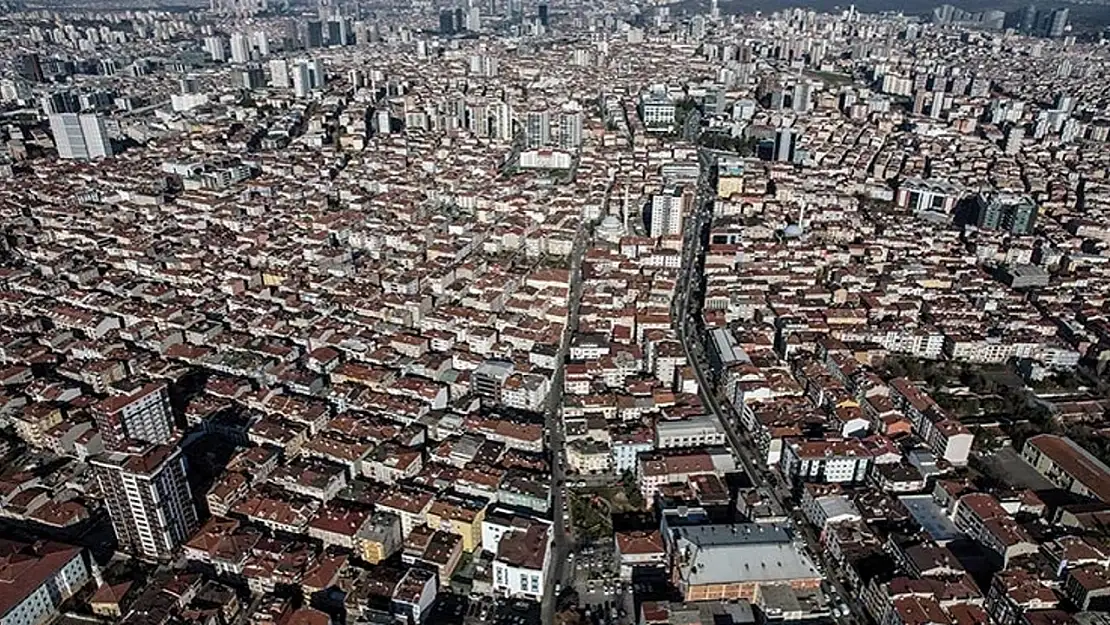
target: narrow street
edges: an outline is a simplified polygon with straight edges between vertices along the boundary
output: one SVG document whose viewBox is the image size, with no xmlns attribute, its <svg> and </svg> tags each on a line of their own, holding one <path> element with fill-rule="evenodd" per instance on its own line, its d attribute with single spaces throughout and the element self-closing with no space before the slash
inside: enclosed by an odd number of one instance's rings
<svg viewBox="0 0 1110 625">
<path fill-rule="evenodd" d="M 551 459 L 551 511 L 553 519 L 552 567 L 549 573 L 542 603 L 542 618 L 545 625 L 553 624 L 557 597 L 556 588 L 564 588 L 569 568 L 564 566 L 570 551 L 570 542 L 564 522 L 565 482 L 565 468 L 563 464 L 563 453 L 564 435 L 561 416 L 565 367 L 570 340 L 577 326 L 578 309 L 582 291 L 581 266 L 588 236 L 584 224 L 579 229 L 571 255 L 568 319 L 556 357 L 557 368 L 553 375 L 545 417 L 545 426 L 548 433 Z"/>
</svg>

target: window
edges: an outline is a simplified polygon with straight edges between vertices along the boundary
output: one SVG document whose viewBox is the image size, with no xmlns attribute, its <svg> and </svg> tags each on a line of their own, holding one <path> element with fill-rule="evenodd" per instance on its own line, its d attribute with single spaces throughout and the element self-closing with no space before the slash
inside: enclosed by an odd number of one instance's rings
<svg viewBox="0 0 1110 625">
<path fill-rule="evenodd" d="M 531 575 L 531 594 L 539 594 L 539 577 L 536 575 Z"/>
<path fill-rule="evenodd" d="M 525 591 L 528 587 L 528 575 L 524 573 L 520 573 L 520 590 Z"/>
</svg>

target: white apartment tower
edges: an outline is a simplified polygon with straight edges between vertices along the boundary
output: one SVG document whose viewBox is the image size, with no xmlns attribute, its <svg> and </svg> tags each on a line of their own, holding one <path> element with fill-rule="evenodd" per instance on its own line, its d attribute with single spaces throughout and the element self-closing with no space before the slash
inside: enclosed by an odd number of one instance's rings
<svg viewBox="0 0 1110 625">
<path fill-rule="evenodd" d="M 91 461 L 103 498 L 108 508 L 119 546 L 123 550 L 143 559 L 166 560 L 172 558 L 177 547 L 186 540 L 197 527 L 198 518 L 186 476 L 186 465 L 179 448 L 163 444 L 102 454 Z"/>
<path fill-rule="evenodd" d="M 224 39 L 218 36 L 211 36 L 204 39 L 204 46 L 212 61 L 219 62 L 226 61 L 227 55 L 224 43 Z"/>
<path fill-rule="evenodd" d="M 560 121 L 560 147 L 567 150 L 575 150 L 582 145 L 583 137 L 583 115 L 581 111 L 563 112 Z"/>
<path fill-rule="evenodd" d="M 93 405 L 91 411 L 106 449 L 112 450 L 126 447 L 130 441 L 141 441 L 147 443 L 164 444 L 172 441 L 175 435 L 168 391 L 165 383 L 150 383 L 128 394 L 114 395 Z"/>
<path fill-rule="evenodd" d="M 289 88 L 291 84 L 290 70 L 287 61 L 283 59 L 274 59 L 269 61 L 270 81 L 270 85 L 275 88 Z"/>
<path fill-rule="evenodd" d="M 251 48 L 250 41 L 246 33 L 238 32 L 231 35 L 230 42 L 232 61 L 235 63 L 244 64 L 250 61 L 251 57 Z"/>
<path fill-rule="evenodd" d="M 652 195 L 649 229 L 650 236 L 655 238 L 680 234 L 685 213 L 689 211 L 693 203 L 693 192 L 680 184 L 666 188 L 662 193 Z"/>
<path fill-rule="evenodd" d="M 58 113 L 50 115 L 49 119 L 52 135 L 60 158 L 76 160 L 89 160 L 112 156 L 112 150 L 103 119 L 95 114 Z"/>
</svg>

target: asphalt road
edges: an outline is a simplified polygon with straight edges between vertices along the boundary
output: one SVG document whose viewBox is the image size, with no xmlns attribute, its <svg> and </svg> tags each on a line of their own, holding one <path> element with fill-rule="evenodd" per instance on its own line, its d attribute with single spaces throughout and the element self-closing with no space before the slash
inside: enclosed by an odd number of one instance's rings
<svg viewBox="0 0 1110 625">
<path fill-rule="evenodd" d="M 706 369 L 708 368 L 699 332 L 694 321 L 702 314 L 702 302 L 695 292 L 700 282 L 705 250 L 703 235 L 711 220 L 711 201 L 715 191 L 710 185 L 709 167 L 715 167 L 715 159 L 708 150 L 698 150 L 702 173 L 699 183 L 695 214 L 685 223 L 684 263 L 678 287 L 680 296 L 677 300 L 675 317 L 680 340 L 698 383 L 703 403 L 721 424 L 733 453 L 755 485 L 764 487 L 781 510 L 791 511 L 793 507 L 788 500 L 785 487 L 760 460 L 756 448 L 737 434 L 735 410 L 730 406 L 724 409 L 717 399 Z M 852 617 L 837 618 L 838 622 L 849 623 L 856 617 L 861 622 L 867 622 L 861 607 L 839 581 L 835 563 L 825 560 L 823 564 L 829 581 L 852 612 Z M 797 519 L 794 524 L 813 555 L 824 560 L 823 551 L 816 536 L 804 519 Z"/>
<path fill-rule="evenodd" d="M 553 519 L 552 567 L 549 573 L 543 598 L 541 614 L 543 623 L 550 624 L 554 622 L 556 598 L 555 585 L 562 589 L 569 574 L 573 574 L 569 567 L 565 566 L 570 547 L 568 531 L 563 519 L 563 509 L 565 498 L 565 472 L 563 446 L 565 441 L 561 416 L 566 358 L 571 337 L 577 327 L 578 311 L 582 290 L 581 262 L 584 254 L 587 235 L 584 226 L 580 226 L 571 255 L 570 297 L 567 323 L 556 358 L 557 367 L 552 377 L 552 384 L 545 416 L 545 423 L 549 438 L 549 447 L 551 454 L 551 508 Z"/>
</svg>

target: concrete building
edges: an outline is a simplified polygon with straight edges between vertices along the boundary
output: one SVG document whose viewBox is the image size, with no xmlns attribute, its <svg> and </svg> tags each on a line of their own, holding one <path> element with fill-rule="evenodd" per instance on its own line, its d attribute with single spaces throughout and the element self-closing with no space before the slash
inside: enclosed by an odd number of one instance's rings
<svg viewBox="0 0 1110 625">
<path fill-rule="evenodd" d="M 54 542 L 38 542 L 30 544 L 0 538 L 0 622 L 4 625 L 39 625 L 50 621 L 57 616 L 60 606 L 94 578 L 93 565 L 86 552 L 81 548 Z"/>
<path fill-rule="evenodd" d="M 787 585 L 796 590 L 812 590 L 818 588 L 823 577 L 804 553 L 800 552 L 788 530 L 774 524 L 724 524 L 669 527 L 665 516 L 662 526 L 668 554 L 672 564 L 671 578 L 686 601 L 738 599 L 754 601 L 763 586 Z"/>
<path fill-rule="evenodd" d="M 93 406 L 91 411 L 106 448 L 110 450 L 122 448 L 128 439 L 158 444 L 170 443 L 174 436 L 173 420 L 167 387 L 164 383 L 150 383 L 129 394 L 115 395 L 99 402 Z"/>
<path fill-rule="evenodd" d="M 521 597 L 541 601 L 544 595 L 551 556 L 551 532 L 548 523 L 534 522 L 525 529 L 505 532 L 501 537 L 496 549 L 496 556 L 493 562 L 493 588 L 500 594 L 510 597 Z"/>
<path fill-rule="evenodd" d="M 54 142 L 60 158 L 75 160 L 92 160 L 113 155 L 111 144 L 103 118 L 94 114 L 59 113 L 48 116 Z"/>
<path fill-rule="evenodd" d="M 186 474 L 186 463 L 178 448 L 165 445 L 153 445 L 145 448 L 111 452 L 92 459 L 91 463 L 111 519 L 120 548 L 144 559 L 165 560 L 172 558 L 178 546 L 185 541 L 196 528 L 198 520 Z"/>
<path fill-rule="evenodd" d="M 659 421 L 656 426 L 656 448 L 663 449 L 678 447 L 700 447 L 721 445 L 725 444 L 725 433 L 717 419 L 710 415 L 701 415 L 690 419 L 670 420 Z"/>
<path fill-rule="evenodd" d="M 1072 440 L 1068 438 L 1047 434 L 1043 434 L 1028 438 L 1022 450 L 1022 456 L 1028 462 L 1042 475 L 1057 487 L 1080 495 L 1094 498 L 1105 503 L 1110 503 L 1110 468 Z"/>
<path fill-rule="evenodd" d="M 662 192 L 653 195 L 650 207 L 649 233 L 652 238 L 681 234 L 684 217 L 693 209 L 694 197 L 694 190 L 685 186 L 677 185 L 667 188 Z"/>
<path fill-rule="evenodd" d="M 979 228 L 987 230 L 1002 230 L 1013 234 L 1024 235 L 1031 234 L 1035 225 L 1038 212 L 1037 203 L 1029 196 L 1006 193 L 997 193 L 991 194 L 981 193 L 976 197 L 977 215 L 977 223 Z"/>
</svg>

